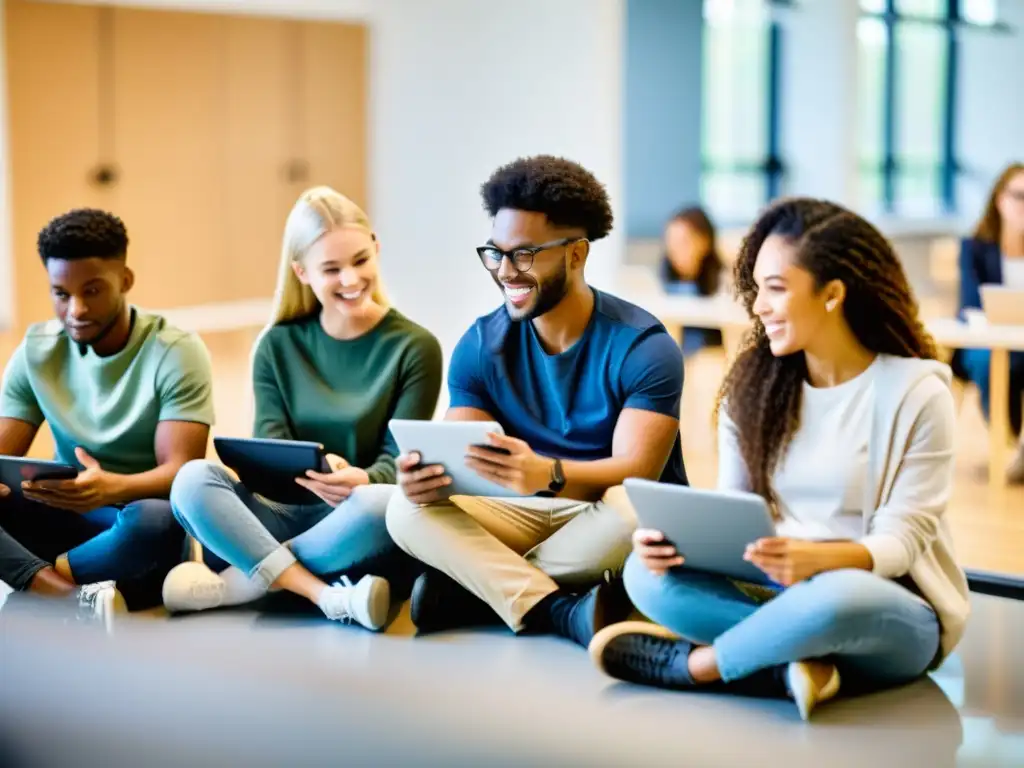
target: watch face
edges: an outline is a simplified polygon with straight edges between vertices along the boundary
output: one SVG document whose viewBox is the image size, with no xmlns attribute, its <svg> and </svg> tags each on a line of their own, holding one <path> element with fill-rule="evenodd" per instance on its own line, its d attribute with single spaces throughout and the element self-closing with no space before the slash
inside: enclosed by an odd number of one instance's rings
<svg viewBox="0 0 1024 768">
<path fill-rule="evenodd" d="M 552 475 L 552 481 L 551 486 L 552 490 L 561 491 L 565 484 L 565 480 L 561 461 L 556 459 L 553 466 Z"/>
</svg>

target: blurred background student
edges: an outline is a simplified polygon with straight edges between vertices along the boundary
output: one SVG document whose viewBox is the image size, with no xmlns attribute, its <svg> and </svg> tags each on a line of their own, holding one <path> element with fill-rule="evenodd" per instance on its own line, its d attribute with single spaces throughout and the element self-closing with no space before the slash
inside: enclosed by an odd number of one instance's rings
<svg viewBox="0 0 1024 768">
<path fill-rule="evenodd" d="M 664 232 L 664 252 L 660 269 L 660 276 L 665 292 L 701 296 L 713 296 L 723 288 L 723 264 L 717 249 L 715 228 L 708 215 L 702 208 L 694 206 L 681 209 L 666 224 Z M 688 357 L 706 347 L 722 347 L 722 333 L 716 329 L 684 328 L 681 344 L 684 356 Z"/>
<path fill-rule="evenodd" d="M 981 309 L 980 285 L 997 284 L 1024 290 L 1024 163 L 1013 163 L 1006 168 L 995 183 L 982 216 L 972 236 L 962 240 L 959 264 L 960 292 L 959 313 L 962 318 L 966 310 Z M 1024 352 L 1011 352 L 1010 357 L 1010 425 L 1013 433 L 1022 437 L 1015 457 L 1008 470 L 1007 481 L 1014 484 L 1024 484 L 1024 436 L 1021 431 L 1024 393 Z M 990 351 L 986 349 L 968 349 L 958 351 L 954 365 L 957 371 L 977 386 L 985 418 L 989 419 L 990 385 Z"/>
</svg>

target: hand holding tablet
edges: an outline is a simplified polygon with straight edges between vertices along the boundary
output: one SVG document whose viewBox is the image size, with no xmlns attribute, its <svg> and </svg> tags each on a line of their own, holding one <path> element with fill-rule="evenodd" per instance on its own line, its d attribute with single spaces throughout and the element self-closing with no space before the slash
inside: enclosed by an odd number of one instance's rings
<svg viewBox="0 0 1024 768">
<path fill-rule="evenodd" d="M 772 586 L 778 583 L 747 554 L 767 540 L 776 540 L 775 526 L 766 502 L 758 496 L 747 493 L 698 489 L 631 478 L 623 482 L 626 492 L 636 512 L 641 530 L 633 538 L 638 556 L 652 572 L 661 573 L 676 567 L 717 574 L 752 583 Z"/>
<path fill-rule="evenodd" d="M 240 480 L 248 490 L 280 503 L 293 504 L 309 504 L 318 502 L 339 503 L 343 495 L 336 487 L 328 490 L 324 486 L 337 484 L 324 482 L 334 471 L 324 451 L 324 446 L 320 443 L 264 438 L 245 438 L 215 437 L 214 446 L 221 461 L 238 474 Z M 308 485 L 303 485 L 307 481 L 317 484 L 315 489 L 325 491 L 323 498 Z M 338 462 L 348 463 L 337 456 L 336 466 L 341 466 Z"/>
<path fill-rule="evenodd" d="M 294 482 L 317 496 L 326 503 L 336 506 L 349 497 L 356 486 L 369 484 L 369 477 L 367 471 L 361 468 L 352 466 L 343 458 L 334 454 L 326 454 L 325 459 L 330 470 L 329 472 L 319 472 L 311 469 L 306 471 L 306 476 L 297 478 Z"/>
<path fill-rule="evenodd" d="M 528 494 L 521 492 L 515 471 L 493 460 L 504 451 L 508 457 L 519 442 L 505 436 L 500 425 L 495 422 L 435 422 L 394 419 L 389 426 L 402 454 L 398 461 L 399 483 L 408 499 L 414 503 L 421 504 L 436 502 L 454 495 L 465 495 L 489 497 L 520 497 Z"/>
</svg>

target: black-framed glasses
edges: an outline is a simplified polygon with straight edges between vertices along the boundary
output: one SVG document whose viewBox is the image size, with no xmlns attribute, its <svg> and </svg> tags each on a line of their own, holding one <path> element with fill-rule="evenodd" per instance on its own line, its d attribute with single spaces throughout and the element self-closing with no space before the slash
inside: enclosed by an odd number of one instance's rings
<svg viewBox="0 0 1024 768">
<path fill-rule="evenodd" d="M 494 272 L 500 269 L 503 260 L 507 257 L 518 272 L 527 272 L 532 268 L 536 254 L 548 249 L 567 245 L 583 238 L 571 237 L 534 246 L 524 246 L 508 251 L 504 251 L 493 245 L 480 246 L 475 249 L 484 267 L 489 271 Z"/>
</svg>

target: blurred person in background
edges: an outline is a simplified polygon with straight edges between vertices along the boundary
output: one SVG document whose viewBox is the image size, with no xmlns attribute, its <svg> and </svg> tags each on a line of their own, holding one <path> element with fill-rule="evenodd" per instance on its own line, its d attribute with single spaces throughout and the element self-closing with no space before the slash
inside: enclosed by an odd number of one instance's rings
<svg viewBox="0 0 1024 768">
<path fill-rule="evenodd" d="M 966 310 L 981 310 L 980 286 L 984 284 L 1004 285 L 1024 291 L 1024 163 L 1013 163 L 1004 170 L 993 187 L 981 218 L 972 236 L 962 240 L 959 261 L 960 282 L 959 299 L 959 313 L 962 319 Z M 1017 453 L 1007 471 L 1007 480 L 1012 484 L 1024 484 L 1024 433 L 1022 429 L 1022 401 L 1024 397 L 1024 352 L 1010 352 L 1009 410 L 1011 431 L 1020 437 Z M 978 386 L 985 418 L 989 419 L 990 387 L 990 352 L 986 349 L 966 349 L 955 352 L 953 367 Z"/>
<path fill-rule="evenodd" d="M 687 207 L 676 212 L 664 227 L 664 252 L 660 266 L 659 277 L 666 293 L 709 297 L 721 292 L 724 283 L 723 264 L 717 249 L 715 227 L 704 210 L 699 207 Z M 684 357 L 689 357 L 702 349 L 722 346 L 722 335 L 719 329 L 683 328 L 682 349 Z"/>
</svg>

